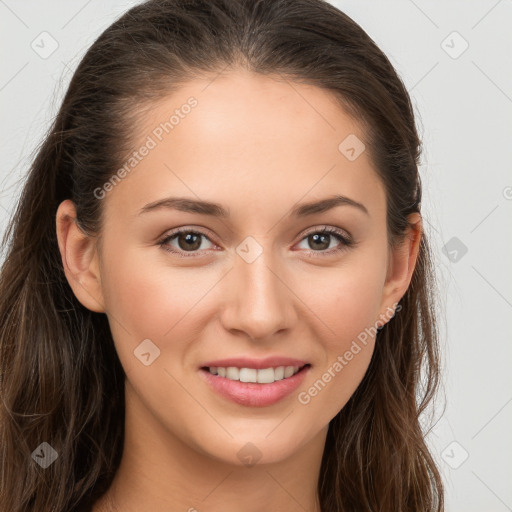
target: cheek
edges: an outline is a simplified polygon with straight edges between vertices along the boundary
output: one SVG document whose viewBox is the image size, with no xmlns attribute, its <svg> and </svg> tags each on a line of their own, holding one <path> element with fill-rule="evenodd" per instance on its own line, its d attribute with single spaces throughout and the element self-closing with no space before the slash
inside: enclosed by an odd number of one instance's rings
<svg viewBox="0 0 512 512">
<path fill-rule="evenodd" d="M 342 349 L 367 328 L 374 326 L 378 318 L 382 295 L 382 284 L 384 277 L 379 267 L 363 266 L 359 267 L 353 267 L 329 277 L 325 282 L 325 286 L 311 297 L 310 307 L 323 321 L 329 329 L 331 335 L 328 339 L 330 349 Z"/>
<path fill-rule="evenodd" d="M 117 343 L 119 352 L 133 352 L 134 348 L 145 339 L 150 339 L 161 349 L 178 351 L 194 334 L 194 327 L 189 324 L 195 312 L 201 311 L 201 301 L 219 280 L 219 276 L 210 270 L 190 267 L 172 267 L 165 262 L 165 254 L 150 258 L 144 255 L 144 251 L 116 251 L 121 257 L 110 258 L 106 263 L 104 270 L 105 278 L 102 283 L 106 306 L 114 339 L 123 341 Z M 175 342 L 168 344 L 170 339 L 181 340 L 181 344 Z"/>
<path fill-rule="evenodd" d="M 329 279 L 331 283 L 330 288 L 317 288 L 318 292 L 312 296 L 308 304 L 327 328 L 322 339 L 324 356 L 321 363 L 297 400 L 323 421 L 328 422 L 348 401 L 363 378 L 368 368 L 373 352 L 384 276 L 382 265 L 366 265 L 347 267 L 345 271 L 340 271 Z M 334 281 L 337 286 L 331 286 Z"/>
</svg>

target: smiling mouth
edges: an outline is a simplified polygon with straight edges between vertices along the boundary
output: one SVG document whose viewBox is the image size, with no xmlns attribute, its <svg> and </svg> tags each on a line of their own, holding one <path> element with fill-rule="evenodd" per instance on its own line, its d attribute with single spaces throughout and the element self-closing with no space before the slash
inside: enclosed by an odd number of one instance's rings
<svg viewBox="0 0 512 512">
<path fill-rule="evenodd" d="M 268 384 L 289 378 L 295 375 L 311 365 L 309 363 L 302 366 L 287 366 L 271 367 L 262 369 L 230 367 L 201 367 L 202 370 L 216 376 L 225 378 L 229 380 L 242 382 L 253 383 Z"/>
</svg>

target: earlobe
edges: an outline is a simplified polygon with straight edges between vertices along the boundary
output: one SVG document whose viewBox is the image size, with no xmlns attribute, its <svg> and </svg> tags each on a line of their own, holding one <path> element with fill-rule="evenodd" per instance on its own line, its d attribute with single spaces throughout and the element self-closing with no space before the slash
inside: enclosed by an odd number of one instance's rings
<svg viewBox="0 0 512 512">
<path fill-rule="evenodd" d="M 105 312 L 99 267 L 96 239 L 83 232 L 76 220 L 76 210 L 72 200 L 65 200 L 59 205 L 56 216 L 56 225 L 58 244 L 65 275 L 75 295 L 82 305 L 94 312 Z"/>
<path fill-rule="evenodd" d="M 383 326 L 391 317 L 388 312 L 395 310 L 396 306 L 407 290 L 410 284 L 414 270 L 416 266 L 422 235 L 422 221 L 420 213 L 414 213 L 409 216 L 409 226 L 406 235 L 400 245 L 390 251 L 390 258 L 387 277 L 383 290 L 381 305 L 381 312 L 377 323 Z"/>
</svg>

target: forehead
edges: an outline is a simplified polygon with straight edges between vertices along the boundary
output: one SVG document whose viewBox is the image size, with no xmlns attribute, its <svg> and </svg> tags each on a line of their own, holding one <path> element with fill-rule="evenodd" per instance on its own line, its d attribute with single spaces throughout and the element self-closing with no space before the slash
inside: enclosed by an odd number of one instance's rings
<svg viewBox="0 0 512 512">
<path fill-rule="evenodd" d="M 166 195 L 184 195 L 221 202 L 234 209 L 247 207 L 249 202 L 253 208 L 266 209 L 270 203 L 285 204 L 322 197 L 327 193 L 340 193 L 362 202 L 373 202 L 376 208 L 383 199 L 383 189 L 366 150 L 355 159 L 346 157 L 346 140 L 360 152 L 365 136 L 359 124 L 344 111 L 330 92 L 314 86 L 245 71 L 237 71 L 205 79 L 189 81 L 178 91 L 153 104 L 140 118 L 140 122 L 133 129 L 133 151 L 146 146 L 151 147 L 132 167 L 108 199 L 111 203 L 122 200 L 138 207 Z"/>
</svg>

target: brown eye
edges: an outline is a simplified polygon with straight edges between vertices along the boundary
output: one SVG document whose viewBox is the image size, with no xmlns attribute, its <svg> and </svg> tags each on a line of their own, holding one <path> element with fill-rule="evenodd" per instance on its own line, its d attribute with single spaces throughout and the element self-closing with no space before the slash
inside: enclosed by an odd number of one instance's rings
<svg viewBox="0 0 512 512">
<path fill-rule="evenodd" d="M 346 249 L 354 244 L 354 243 L 350 236 L 335 228 L 327 227 L 323 229 L 311 232 L 304 237 L 301 242 L 306 241 L 308 247 L 306 248 L 310 253 L 321 256 L 326 255 L 326 256 Z M 338 245 L 331 246 L 333 241 L 339 241 Z"/>
<path fill-rule="evenodd" d="M 180 253 L 190 253 L 194 256 L 202 250 L 208 249 L 208 247 L 203 247 L 203 241 L 207 240 L 211 242 L 208 237 L 204 233 L 187 229 L 183 229 L 174 232 L 164 238 L 159 244 L 163 248 L 168 251 L 179 255 L 183 255 Z"/>
</svg>

